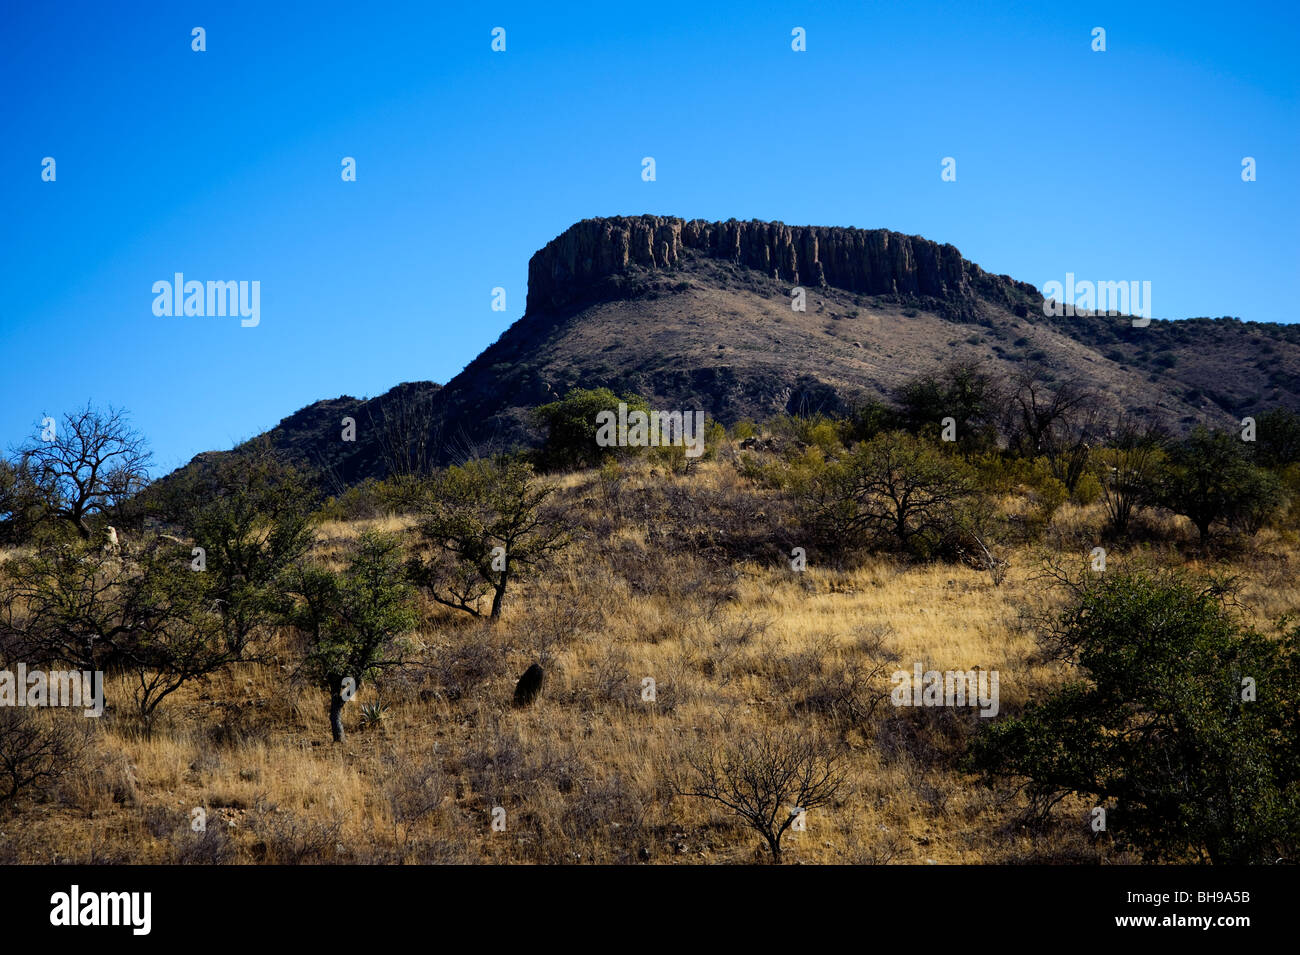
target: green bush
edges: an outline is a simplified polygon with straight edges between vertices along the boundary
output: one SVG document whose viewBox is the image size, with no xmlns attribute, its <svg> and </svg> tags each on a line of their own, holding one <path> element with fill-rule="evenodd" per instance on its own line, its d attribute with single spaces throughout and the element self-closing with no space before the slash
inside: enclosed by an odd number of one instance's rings
<svg viewBox="0 0 1300 955">
<path fill-rule="evenodd" d="M 746 419 L 736 422 L 731 429 L 731 437 L 735 440 L 740 441 L 755 436 L 757 432 L 757 427 L 755 423 Z"/>
<path fill-rule="evenodd" d="M 937 374 L 914 379 L 898 392 L 899 413 L 903 427 L 911 433 L 939 439 L 943 419 L 951 417 L 956 423 L 956 445 L 964 454 L 971 455 L 990 450 L 996 445 L 1000 398 L 992 379 L 976 363 L 952 363 Z"/>
<path fill-rule="evenodd" d="M 293 590 L 298 601 L 291 616 L 304 642 L 303 669 L 313 682 L 329 693 L 331 733 L 335 742 L 343 741 L 342 709 L 351 696 L 381 668 L 400 665 L 405 637 L 419 621 L 412 587 L 403 579 L 401 545 L 396 536 L 369 531 L 359 536 L 345 569 L 339 574 L 317 563 L 300 570 Z"/>
<path fill-rule="evenodd" d="M 766 423 L 766 430 L 775 436 L 800 445 L 817 447 L 827 454 L 844 450 L 840 435 L 841 421 L 818 412 L 807 415 L 793 415 L 787 414 L 775 416 Z"/>
<path fill-rule="evenodd" d="M 1085 472 L 1080 477 L 1070 498 L 1076 504 L 1086 507 L 1096 502 L 1101 497 L 1102 487 L 1097 477 L 1092 472 Z"/>
<path fill-rule="evenodd" d="M 1274 474 L 1251 465 L 1243 442 L 1234 434 L 1199 427 L 1187 438 L 1172 448 L 1160 480 L 1159 501 L 1173 512 L 1187 517 L 1197 529 L 1202 543 L 1209 541 L 1213 526 L 1223 524 L 1252 533 L 1274 518 L 1284 502 L 1281 483 Z"/>
<path fill-rule="evenodd" d="M 1275 408 L 1261 414 L 1256 421 L 1256 433 L 1257 437 L 1256 458 L 1258 463 L 1267 467 L 1280 469 L 1300 461 L 1300 415 L 1286 408 Z"/>
<path fill-rule="evenodd" d="M 1073 670 L 1070 680 L 1047 699 L 989 727 L 975 739 L 970 755 L 973 767 L 1026 780 L 1030 805 L 1043 816 L 1065 795 L 1081 796 L 1107 808 L 1107 830 L 1119 843 L 1153 861 L 1263 862 L 1296 855 L 1300 824 L 1300 628 L 1274 641 L 1242 625 L 1229 612 L 1224 592 L 1172 572 L 1112 572 L 1076 583 L 1075 598 L 1043 635 L 1046 646 Z"/>
<path fill-rule="evenodd" d="M 787 483 L 801 517 L 813 537 L 833 551 L 844 552 L 860 547 L 900 550 L 925 559 L 936 555 L 956 532 L 960 513 L 973 499 L 976 487 L 972 471 L 959 459 L 940 450 L 933 443 L 903 432 L 889 432 L 860 444 L 839 458 L 822 462 L 820 448 L 814 446 L 796 466 L 791 466 Z"/>
<path fill-rule="evenodd" d="M 1046 457 L 1029 459 L 998 452 L 986 452 L 973 458 L 971 462 L 975 479 L 980 489 L 988 493 L 1000 495 L 1018 492 L 1027 495 L 1034 507 L 1039 523 L 1044 526 L 1049 523 L 1059 508 L 1070 496 L 1063 482 L 1055 476 Z"/>
<path fill-rule="evenodd" d="M 602 447 L 597 443 L 598 415 L 606 411 L 617 413 L 620 402 L 625 403 L 629 412 L 639 410 L 648 413 L 649 407 L 645 400 L 635 396 L 619 396 L 607 388 L 592 389 L 573 389 L 561 400 L 536 408 L 534 414 L 539 424 L 547 429 L 547 436 L 536 457 L 538 467 L 543 471 L 574 470 L 597 467 L 609 457 L 634 454 L 642 449 L 634 447 Z"/>
</svg>

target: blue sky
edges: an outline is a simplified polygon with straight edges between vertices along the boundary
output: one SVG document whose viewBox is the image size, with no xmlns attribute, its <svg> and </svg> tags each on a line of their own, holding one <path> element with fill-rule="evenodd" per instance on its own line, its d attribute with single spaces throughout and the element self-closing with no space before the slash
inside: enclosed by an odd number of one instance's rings
<svg viewBox="0 0 1300 955">
<path fill-rule="evenodd" d="M 1300 261 L 1296 56 L 1300 12 L 1294 3 L 1223 4 L 801 3 L 539 5 L 403 3 L 139 3 L 10 4 L 0 23 L 0 446 L 18 442 L 42 416 L 91 402 L 128 408 L 165 472 L 202 450 L 229 447 L 320 397 L 377 395 L 402 380 L 448 380 L 523 313 L 528 256 L 575 221 L 589 216 L 648 213 L 891 229 L 951 243 L 984 268 L 1041 285 L 1072 270 L 1080 279 L 1151 280 L 1156 317 L 1234 314 L 1255 321 L 1296 321 L 1294 286 Z M 244 329 L 236 318 L 155 317 L 152 284 L 178 271 L 190 279 L 261 281 L 261 324 Z M 1241 182 L 1241 157 L 1256 157 L 1258 181 Z M 340 180 L 342 157 L 356 157 L 357 182 Z M 490 310 L 492 287 L 507 289 L 507 312 Z M 641 181 L 641 157 L 656 158 L 657 181 Z M 957 159 L 957 182 L 940 181 L 944 156 Z M 793 27 L 806 28 L 807 52 L 790 50 Z M 1107 52 L 1091 51 L 1093 27 L 1106 28 Z M 495 26 L 506 28 L 506 52 L 489 49 Z M 190 49 L 194 26 L 206 29 L 206 53 Z M 43 157 L 56 160 L 56 181 L 41 181 Z"/>
</svg>

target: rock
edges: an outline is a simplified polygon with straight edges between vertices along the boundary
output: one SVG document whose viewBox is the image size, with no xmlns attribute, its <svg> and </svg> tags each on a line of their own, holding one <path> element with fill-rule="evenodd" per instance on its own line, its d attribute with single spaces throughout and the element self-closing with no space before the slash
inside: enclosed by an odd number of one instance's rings
<svg viewBox="0 0 1300 955">
<path fill-rule="evenodd" d="M 533 702 L 540 693 L 544 674 L 540 664 L 534 663 L 521 676 L 517 683 L 514 694 L 514 705 L 519 706 L 526 705 Z"/>
<path fill-rule="evenodd" d="M 644 215 L 590 219 L 576 223 L 534 255 L 529 265 L 527 312 L 547 311 L 585 299 L 600 280 L 635 266 L 651 270 L 673 269 L 692 253 L 740 263 L 791 285 L 830 286 L 863 294 L 891 294 L 969 298 L 973 295 L 972 283 L 987 276 L 979 267 L 964 260 L 954 246 L 885 230 L 866 230 L 838 227 L 788 226 L 780 222 L 730 220 L 719 222 Z"/>
</svg>

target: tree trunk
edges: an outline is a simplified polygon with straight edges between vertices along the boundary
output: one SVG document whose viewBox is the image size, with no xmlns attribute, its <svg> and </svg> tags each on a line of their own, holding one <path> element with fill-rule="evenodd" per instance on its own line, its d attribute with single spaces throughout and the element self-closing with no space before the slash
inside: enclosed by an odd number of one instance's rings
<svg viewBox="0 0 1300 955">
<path fill-rule="evenodd" d="M 507 584 L 507 574 L 503 571 L 499 584 L 496 585 L 491 608 L 490 616 L 493 620 L 499 618 L 503 603 Z"/>
<path fill-rule="evenodd" d="M 332 689 L 330 707 L 330 722 L 333 742 L 338 743 L 344 741 L 345 735 L 341 715 L 345 701 L 340 688 Z"/>
<path fill-rule="evenodd" d="M 769 844 L 772 854 L 772 860 L 774 865 L 778 865 L 782 864 L 782 858 L 779 838 L 775 839 L 769 838 Z"/>
</svg>

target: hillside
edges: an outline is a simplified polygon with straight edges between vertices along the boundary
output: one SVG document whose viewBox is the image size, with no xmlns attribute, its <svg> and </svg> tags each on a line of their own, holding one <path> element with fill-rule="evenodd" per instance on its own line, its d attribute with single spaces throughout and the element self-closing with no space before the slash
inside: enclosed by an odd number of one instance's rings
<svg viewBox="0 0 1300 955">
<path fill-rule="evenodd" d="M 758 221 L 710 223 L 665 217 L 595 218 L 576 223 L 531 258 L 526 313 L 444 387 L 409 382 L 369 401 L 345 397 L 315 403 L 287 418 L 269 433 L 272 441 L 302 462 L 321 468 L 333 487 L 389 473 L 396 458 L 429 456 L 438 465 L 479 452 L 538 442 L 529 411 L 578 387 L 600 387 L 640 394 L 661 408 L 699 408 L 725 424 L 786 412 L 844 412 L 863 399 L 887 397 L 901 385 L 957 359 L 981 361 L 995 377 L 1007 378 L 1028 365 L 1040 366 L 1053 379 L 1083 378 L 1117 410 L 1152 417 L 1176 432 L 1202 421 L 1223 425 L 1277 404 L 1300 409 L 1300 326 L 1243 322 L 1236 318 L 1159 320 L 1137 329 L 1126 316 L 1045 317 L 1042 298 L 1035 286 L 986 272 L 948 245 L 884 230 L 786 226 Z M 337 440 L 344 415 L 359 423 L 356 442 Z M 791 309 L 793 287 L 806 288 L 805 311 Z"/>
</svg>

